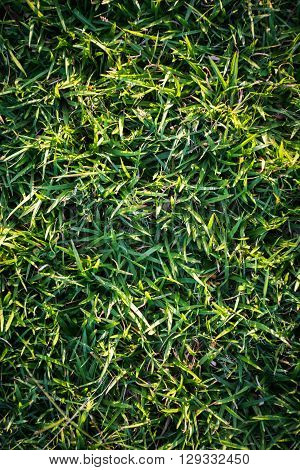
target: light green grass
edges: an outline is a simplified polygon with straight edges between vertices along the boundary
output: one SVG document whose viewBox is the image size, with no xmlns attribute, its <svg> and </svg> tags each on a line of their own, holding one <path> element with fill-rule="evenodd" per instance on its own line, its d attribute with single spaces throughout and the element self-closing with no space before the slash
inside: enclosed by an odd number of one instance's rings
<svg viewBox="0 0 300 470">
<path fill-rule="evenodd" d="M 297 202 L 299 175 L 298 153 L 299 107 L 299 3 L 286 0 L 166 1 L 162 0 L 28 1 L 0 1 L 0 83 L 0 334 L 0 447 L 7 449 L 290 449 L 299 447 L 299 314 L 297 310 L 297 263 L 299 232 Z"/>
</svg>

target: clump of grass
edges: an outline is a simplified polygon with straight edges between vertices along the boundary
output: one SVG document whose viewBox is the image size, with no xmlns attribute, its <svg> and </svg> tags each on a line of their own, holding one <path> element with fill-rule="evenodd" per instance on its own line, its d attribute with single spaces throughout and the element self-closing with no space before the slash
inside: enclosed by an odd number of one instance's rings
<svg viewBox="0 0 300 470">
<path fill-rule="evenodd" d="M 297 263 L 299 226 L 297 222 L 299 98 L 297 4 L 286 0 L 234 1 L 184 1 L 146 0 L 61 2 L 56 0 L 19 2 L 1 1 L 0 51 L 2 60 L 0 102 L 1 138 L 0 173 L 0 391 L 1 449 L 76 449 L 289 449 L 298 447 L 299 315 L 297 311 Z"/>
</svg>

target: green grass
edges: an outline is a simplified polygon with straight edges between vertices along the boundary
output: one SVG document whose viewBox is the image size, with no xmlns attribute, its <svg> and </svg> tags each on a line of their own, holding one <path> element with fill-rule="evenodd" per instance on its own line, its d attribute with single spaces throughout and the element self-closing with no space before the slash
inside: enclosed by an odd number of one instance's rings
<svg viewBox="0 0 300 470">
<path fill-rule="evenodd" d="M 299 192 L 299 115 L 299 3 L 289 0 L 182 0 L 4 1 L 0 1 L 0 125 L 0 447 L 6 449 L 299 449 L 299 314 L 297 310 L 297 262 L 299 235 L 297 200 Z"/>
</svg>

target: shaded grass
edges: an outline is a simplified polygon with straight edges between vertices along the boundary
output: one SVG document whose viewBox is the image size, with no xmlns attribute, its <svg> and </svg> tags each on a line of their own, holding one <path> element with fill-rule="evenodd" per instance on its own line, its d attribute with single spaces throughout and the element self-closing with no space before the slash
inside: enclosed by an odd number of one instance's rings
<svg viewBox="0 0 300 470">
<path fill-rule="evenodd" d="M 40 2 L 19 2 L 1 1 L 0 53 L 2 62 L 0 103 L 1 135 L 0 178 L 0 328 L 0 408 L 2 448 L 199 449 L 282 449 L 299 448 L 299 415 L 299 330 L 297 261 L 299 234 L 297 199 L 298 185 L 299 118 L 298 23 L 299 7 L 293 2 L 279 1 L 124 1 Z"/>
</svg>

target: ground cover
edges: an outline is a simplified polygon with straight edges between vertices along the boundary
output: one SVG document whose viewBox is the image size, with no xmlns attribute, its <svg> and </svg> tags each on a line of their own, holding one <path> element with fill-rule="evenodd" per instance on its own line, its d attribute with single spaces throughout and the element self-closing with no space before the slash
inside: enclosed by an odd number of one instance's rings
<svg viewBox="0 0 300 470">
<path fill-rule="evenodd" d="M 114 1 L 18 1 L 0 1 L 0 126 L 0 444 L 2 448 L 91 449 L 287 449 L 299 447 L 299 314 L 297 310 L 297 262 L 299 235 L 297 204 L 299 173 L 298 155 L 299 103 L 299 3 L 285 0 L 193 1 L 136 0 Z"/>
</svg>

